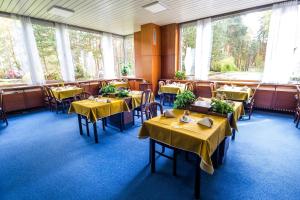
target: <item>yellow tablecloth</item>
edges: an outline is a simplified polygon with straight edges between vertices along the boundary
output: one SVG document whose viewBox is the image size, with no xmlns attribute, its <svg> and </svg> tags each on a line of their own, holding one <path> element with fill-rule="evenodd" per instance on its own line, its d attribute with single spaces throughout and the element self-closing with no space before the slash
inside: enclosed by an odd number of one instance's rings
<svg viewBox="0 0 300 200">
<path fill-rule="evenodd" d="M 114 85 L 116 88 L 124 87 L 125 88 L 129 88 L 129 86 L 127 82 L 111 82 L 110 84 Z"/>
<path fill-rule="evenodd" d="M 60 100 L 72 97 L 74 97 L 74 96 L 79 94 L 83 92 L 83 89 L 81 88 L 76 87 L 72 88 L 65 87 L 60 89 L 58 88 L 53 88 L 51 89 L 53 93 L 54 97 Z"/>
<path fill-rule="evenodd" d="M 234 107 L 233 120 L 231 123 L 231 127 L 236 130 L 238 130 L 237 123 L 237 122 L 241 116 L 245 114 L 244 107 L 242 102 L 233 102 L 235 103 Z"/>
<path fill-rule="evenodd" d="M 242 88 L 244 87 L 227 87 L 225 88 L 221 88 L 217 89 L 217 94 L 220 95 L 225 95 L 226 97 L 226 99 L 228 99 L 240 101 L 245 101 L 249 99 L 252 94 L 252 92 L 251 88 L 248 88 L 244 91 Z"/>
<path fill-rule="evenodd" d="M 71 107 L 70 105 L 69 113 L 76 113 L 85 116 L 92 122 L 96 122 L 97 120 L 98 119 L 110 116 L 119 113 L 127 111 L 129 111 L 128 105 L 126 103 L 123 99 L 109 98 L 98 98 L 101 99 L 110 99 L 111 101 L 110 103 L 98 102 L 94 100 L 85 100 L 72 102 Z"/>
<path fill-rule="evenodd" d="M 201 161 L 200 165 L 201 169 L 205 171 L 211 175 L 214 171 L 212 162 L 211 157 L 213 153 L 226 136 L 231 136 L 231 129 L 229 123 L 227 119 L 222 117 L 208 115 L 197 113 L 192 112 L 190 115 L 193 121 L 189 123 L 183 123 L 179 122 L 179 118 L 183 115 L 184 110 L 173 110 L 173 111 L 177 118 L 167 118 L 160 116 L 153 118 L 143 123 L 142 127 L 139 133 L 139 138 L 145 138 L 149 137 L 155 140 L 179 149 L 182 149 L 191 152 L 195 153 L 201 157 Z M 196 123 L 199 119 L 207 116 L 211 118 L 214 122 L 212 128 L 208 128 L 197 124 Z"/>
<path fill-rule="evenodd" d="M 129 95 L 132 99 L 132 109 L 139 107 L 141 104 L 141 99 L 142 91 L 131 91 L 129 94 Z M 155 94 L 151 93 L 150 102 L 153 102 L 154 100 L 154 95 Z"/>
<path fill-rule="evenodd" d="M 185 88 L 185 86 L 168 85 L 163 85 L 165 86 L 161 86 L 159 90 L 159 93 L 163 93 L 174 94 L 179 94 L 183 92 Z"/>
</svg>

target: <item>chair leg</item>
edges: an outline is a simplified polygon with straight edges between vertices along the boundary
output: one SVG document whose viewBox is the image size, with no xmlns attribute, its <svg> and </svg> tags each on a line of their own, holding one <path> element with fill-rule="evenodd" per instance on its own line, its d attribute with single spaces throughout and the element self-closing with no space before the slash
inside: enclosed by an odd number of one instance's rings
<svg viewBox="0 0 300 200">
<path fill-rule="evenodd" d="M 143 115 L 143 111 L 141 109 L 141 121 L 143 125 L 144 120 Z"/>
<path fill-rule="evenodd" d="M 300 120 L 300 115 L 299 115 L 296 122 L 296 128 L 298 128 Z"/>
<path fill-rule="evenodd" d="M 107 118 L 103 118 L 102 121 L 102 127 L 105 132 L 106 119 Z"/>
</svg>

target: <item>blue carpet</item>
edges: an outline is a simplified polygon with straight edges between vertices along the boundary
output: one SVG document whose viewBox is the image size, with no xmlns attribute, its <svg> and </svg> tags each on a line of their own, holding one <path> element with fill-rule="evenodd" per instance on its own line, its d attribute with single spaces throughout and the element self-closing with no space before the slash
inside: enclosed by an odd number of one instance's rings
<svg viewBox="0 0 300 200">
<path fill-rule="evenodd" d="M 172 165 L 170 161 L 161 157 L 157 157 L 157 173 L 151 175 L 148 163 L 148 140 L 138 140 L 137 135 L 141 124 L 134 125 L 135 127 L 122 133 L 112 127 L 103 132 L 99 121 L 99 144 L 94 143 L 93 137 L 81 136 L 79 134 L 76 115 L 57 114 L 42 110 L 19 115 L 10 116 L 8 128 L 0 125 L 0 200 L 27 199 L 139 199 L 193 199 L 193 181 L 194 169 L 193 165 L 185 160 L 183 155 L 179 156 L 177 177 L 172 177 Z M 290 115 L 262 112 L 255 112 L 252 121 L 240 121 L 236 141 L 230 143 L 230 147 L 225 164 L 218 168 L 212 176 L 202 173 L 201 186 L 201 199 L 299 199 L 300 195 L 300 155 L 300 130 L 295 128 Z"/>
</svg>

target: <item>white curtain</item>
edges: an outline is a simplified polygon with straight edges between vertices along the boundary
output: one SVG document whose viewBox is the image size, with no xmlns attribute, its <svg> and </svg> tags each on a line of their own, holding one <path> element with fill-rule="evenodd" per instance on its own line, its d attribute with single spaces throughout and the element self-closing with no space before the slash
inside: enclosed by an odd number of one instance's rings
<svg viewBox="0 0 300 200">
<path fill-rule="evenodd" d="M 298 6 L 297 1 L 289 1 L 283 3 L 275 4 L 273 5 L 269 31 L 268 38 L 264 71 L 263 78 L 263 82 L 270 83 L 286 83 L 288 82 L 295 64 L 295 52 L 296 48 L 297 34 Z"/>
<path fill-rule="evenodd" d="M 208 19 L 198 20 L 197 23 L 197 32 L 196 39 L 195 60 L 195 79 L 203 80 L 207 80 L 210 66 L 211 59 L 212 39 L 212 29 L 211 18 L 206 18 Z"/>
<path fill-rule="evenodd" d="M 39 55 L 34 35 L 33 29 L 30 18 L 28 17 L 19 17 L 19 18 L 21 22 L 20 33 L 19 37 L 22 37 L 22 41 L 20 40 L 18 41 L 22 42 L 22 46 L 24 45 L 26 51 L 24 52 L 25 56 L 23 54 L 22 59 L 22 63 L 24 64 L 26 63 L 27 68 L 29 71 L 31 79 L 32 84 L 44 84 L 45 82 L 44 74 Z"/>
<path fill-rule="evenodd" d="M 75 81 L 75 74 L 73 61 L 71 51 L 69 35 L 67 28 L 67 26 L 63 24 L 56 23 L 55 25 L 56 29 L 56 43 L 58 56 L 61 70 L 61 73 L 64 81 Z"/>
<path fill-rule="evenodd" d="M 115 78 L 116 76 L 114 68 L 114 55 L 112 38 L 112 34 L 107 33 L 103 33 L 102 42 L 103 59 L 104 67 L 104 78 Z"/>
</svg>

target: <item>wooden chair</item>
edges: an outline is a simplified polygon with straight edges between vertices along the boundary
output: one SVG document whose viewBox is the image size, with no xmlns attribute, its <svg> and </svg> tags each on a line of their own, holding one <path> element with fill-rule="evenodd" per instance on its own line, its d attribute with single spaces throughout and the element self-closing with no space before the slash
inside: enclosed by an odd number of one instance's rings
<svg viewBox="0 0 300 200">
<path fill-rule="evenodd" d="M 214 83 L 210 83 L 209 86 L 210 86 L 211 98 L 217 97 L 216 96 L 216 84 Z"/>
<path fill-rule="evenodd" d="M 52 97 L 48 90 L 46 86 L 45 85 L 42 89 L 43 93 L 43 97 L 44 103 L 49 109 L 51 112 L 53 109 L 54 103 L 52 99 Z"/>
<path fill-rule="evenodd" d="M 163 113 L 163 107 L 160 103 L 156 102 L 151 102 L 150 104 L 146 105 L 145 112 L 146 110 L 146 119 L 148 120 L 154 117 L 157 117 L 158 115 L 158 111 L 159 109 L 161 116 Z"/>
<path fill-rule="evenodd" d="M 8 122 L 6 113 L 4 107 L 4 101 L 3 94 L 4 94 L 3 90 L 0 90 L 0 119 L 4 120 L 2 121 L 6 123 L 6 126 L 8 126 Z"/>
<path fill-rule="evenodd" d="M 160 92 L 161 88 L 161 87 L 165 85 L 165 82 L 163 81 L 159 81 L 158 85 L 159 83 L 159 89 L 158 93 L 160 98 L 160 104 L 163 104 L 164 98 L 164 93 L 162 93 Z"/>
<path fill-rule="evenodd" d="M 188 90 L 192 92 L 194 91 L 194 86 L 192 82 L 189 82 L 185 84 L 185 90 Z"/>
<path fill-rule="evenodd" d="M 244 103 L 244 107 L 247 112 L 248 112 L 248 119 L 250 120 L 252 115 L 255 101 L 256 94 L 257 90 L 260 86 L 260 85 L 259 83 L 255 89 L 254 88 L 253 95 L 245 102 Z"/>
<path fill-rule="evenodd" d="M 88 99 L 91 95 L 92 97 L 92 94 L 88 92 L 84 92 L 80 93 L 80 94 L 75 96 L 74 99 L 76 101 Z"/>
<path fill-rule="evenodd" d="M 46 88 L 51 97 L 51 103 L 55 104 L 54 105 L 54 107 L 56 111 L 57 114 L 59 110 L 61 107 L 62 112 L 66 112 L 65 111 L 68 105 L 70 105 L 71 102 L 73 98 L 62 99 L 62 100 L 56 98 L 53 92 L 50 88 L 46 86 Z"/>
<path fill-rule="evenodd" d="M 145 111 L 146 106 L 150 103 L 151 95 L 151 91 L 152 90 L 148 89 L 144 91 L 143 90 L 141 97 L 141 105 L 133 110 L 135 111 L 133 112 L 137 111 L 137 115 L 134 114 L 134 116 L 136 116 L 141 117 L 141 121 L 143 124 L 144 120 L 144 114 L 146 114 L 146 109 Z"/>
<path fill-rule="evenodd" d="M 154 152 L 173 161 L 173 174 L 175 177 L 177 173 L 176 170 L 177 160 L 178 150 L 173 148 L 170 146 L 156 141 L 156 143 L 163 147 L 161 151 L 156 151 Z M 146 116 L 147 120 L 152 119 L 150 118 L 157 117 L 158 115 L 158 110 L 162 116 L 163 112 L 163 107 L 160 103 L 156 102 L 152 102 L 146 106 Z M 165 152 L 165 148 L 169 148 L 169 149 L 173 150 L 173 156 L 171 156 L 164 154 Z M 151 143 L 149 143 L 149 163 L 151 162 L 151 155 L 150 151 L 151 147 Z"/>
<path fill-rule="evenodd" d="M 171 84 L 173 82 L 170 80 L 166 80 L 166 84 Z"/>
<path fill-rule="evenodd" d="M 296 123 L 296 127 L 298 128 L 300 120 L 300 88 L 297 84 L 296 89 L 297 89 L 297 93 L 295 97 L 297 102 L 295 110 L 294 123 Z"/>
</svg>

